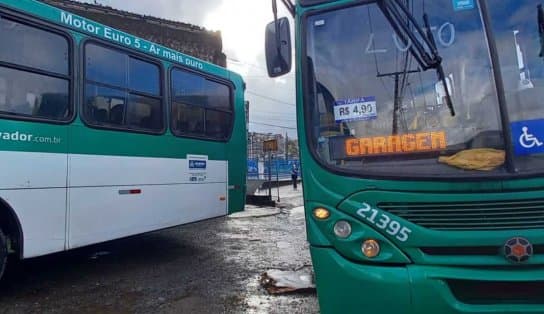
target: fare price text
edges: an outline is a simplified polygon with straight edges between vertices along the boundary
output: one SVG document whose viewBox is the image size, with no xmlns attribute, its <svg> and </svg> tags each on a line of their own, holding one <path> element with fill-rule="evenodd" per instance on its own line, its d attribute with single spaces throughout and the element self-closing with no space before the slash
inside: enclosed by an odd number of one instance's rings
<svg viewBox="0 0 544 314">
<path fill-rule="evenodd" d="M 353 99 L 337 101 L 334 108 L 334 113 L 336 122 L 342 122 L 362 120 L 371 120 L 377 118 L 377 112 L 376 101 L 374 97 L 365 97 L 361 98 Z"/>
</svg>

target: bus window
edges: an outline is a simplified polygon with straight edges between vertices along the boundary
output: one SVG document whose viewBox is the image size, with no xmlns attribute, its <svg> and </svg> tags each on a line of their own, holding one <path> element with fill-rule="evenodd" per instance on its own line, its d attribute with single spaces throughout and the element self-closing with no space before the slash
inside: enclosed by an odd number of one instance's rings
<svg viewBox="0 0 544 314">
<path fill-rule="evenodd" d="M 230 98 L 230 88 L 226 85 L 205 78 L 197 74 L 177 69 L 172 70 L 172 128 L 174 133 L 178 135 L 191 135 L 207 137 L 212 139 L 223 140 L 227 139 L 233 123 L 232 106 Z"/>
<path fill-rule="evenodd" d="M 129 83 L 130 89 L 137 91 L 154 95 L 160 95 L 160 84 L 159 71 L 157 71 L 157 66 L 141 60 L 133 58 L 130 58 L 129 69 Z"/>
<path fill-rule="evenodd" d="M 207 99 L 206 106 L 210 108 L 225 110 L 230 111 L 230 97 L 229 90 L 228 86 L 211 81 L 207 80 L 204 80 L 203 89 L 208 95 Z"/>
<path fill-rule="evenodd" d="M 480 175 L 482 171 L 468 171 L 438 161 L 466 150 L 485 149 L 504 157 L 505 142 L 502 136 L 503 130 L 485 29 L 475 0 L 470 10 L 456 11 L 449 0 L 411 2 L 410 15 L 419 18 L 427 14 L 443 69 L 443 80 L 437 77 L 437 72 L 419 64 L 420 57 L 411 53 L 417 44 L 399 35 L 396 24 L 390 22 L 391 14 L 385 12 L 381 2 L 371 1 L 361 5 L 313 15 L 307 21 L 305 71 L 307 87 L 306 106 L 310 139 L 314 153 L 325 165 L 351 173 L 398 176 L 450 176 Z M 452 116 L 445 90 L 455 105 L 456 114 Z M 506 169 L 501 164 L 489 171 L 500 173 Z"/>
<path fill-rule="evenodd" d="M 537 12 L 543 1 L 531 0 L 522 1 L 508 0 L 493 0 L 489 2 L 491 19 L 498 52 L 510 125 L 510 129 L 514 150 L 514 161 L 519 172 L 531 172 L 544 169 L 544 151 L 542 143 L 544 139 L 544 69 L 542 57 L 543 53 L 544 33 L 538 30 L 542 28 L 537 17 Z"/>
<path fill-rule="evenodd" d="M 174 122 L 172 126 L 173 129 L 187 134 L 200 135 L 204 134 L 204 109 L 199 107 L 192 106 L 179 103 L 174 103 L 172 108 L 173 112 L 172 117 L 173 115 Z"/>
<path fill-rule="evenodd" d="M 232 116 L 230 113 L 226 113 L 218 111 L 209 110 L 206 115 L 206 135 L 215 138 L 219 138 L 221 139 L 228 138 L 228 133 L 230 129 L 230 121 L 232 120 Z"/>
<path fill-rule="evenodd" d="M 86 85 L 86 105 L 85 116 L 95 124 L 102 126 L 110 126 L 123 125 L 123 121 L 125 102 L 125 94 L 121 91 L 114 89 L 88 84 Z"/>
<path fill-rule="evenodd" d="M 127 71 L 126 67 L 127 55 L 119 51 L 92 44 L 88 44 L 85 49 L 86 61 L 85 66 L 86 78 L 88 81 L 92 81 L 113 86 L 123 87 L 127 87 Z"/>
<path fill-rule="evenodd" d="M 128 124 L 132 127 L 146 129 L 162 129 L 162 110 L 160 100 L 154 98 L 137 95 L 130 95 L 128 105 L 127 120 Z"/>
<path fill-rule="evenodd" d="M 0 20 L 0 37 L 4 43 L 10 43 L 0 45 L 0 60 L 8 63 L 25 66 L 53 73 L 67 75 L 69 74 L 69 45 L 67 40 L 63 36 L 30 26 L 2 17 Z"/>
<path fill-rule="evenodd" d="M 70 86 L 69 59 L 69 47 L 67 39 L 60 35 L 37 28 L 19 23 L 3 17 L 0 20 L 0 37 L 6 40 L 10 45 L 0 45 L 0 60 L 3 64 L 0 68 L 0 113 L 9 116 L 58 120 L 67 120 L 70 116 L 69 90 Z"/>
<path fill-rule="evenodd" d="M 4 78 L 0 78 L 0 107 L 3 106 L 5 106 L 7 102 L 7 80 Z"/>
<path fill-rule="evenodd" d="M 119 128 L 145 131 L 160 132 L 163 128 L 163 118 L 162 101 L 160 87 L 160 70 L 157 65 L 133 57 L 123 52 L 90 43 L 85 47 L 86 67 L 86 97 L 84 115 L 87 122 L 94 126 Z"/>
</svg>

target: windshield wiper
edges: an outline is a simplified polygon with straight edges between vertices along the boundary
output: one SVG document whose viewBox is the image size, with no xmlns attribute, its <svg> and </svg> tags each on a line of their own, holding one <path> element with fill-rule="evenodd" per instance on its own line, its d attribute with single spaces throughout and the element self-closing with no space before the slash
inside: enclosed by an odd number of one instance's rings
<svg viewBox="0 0 544 314">
<path fill-rule="evenodd" d="M 442 64 L 442 58 L 439 54 L 437 49 L 436 42 L 429 23 L 428 14 L 424 13 L 423 17 L 425 25 L 427 32 L 427 36 L 429 41 L 432 45 L 434 55 L 438 61 L 436 68 L 437 73 L 439 79 L 443 84 L 446 96 L 446 102 L 451 114 L 451 116 L 455 116 L 455 111 L 452 98 L 449 90 L 444 71 Z"/>
<path fill-rule="evenodd" d="M 416 60 L 424 71 L 434 68 L 437 72 L 438 78 L 443 84 L 446 96 L 446 103 L 452 116 L 455 116 L 455 112 L 452 98 L 448 86 L 442 63 L 443 60 L 438 51 L 435 39 L 432 33 L 428 17 L 425 12 L 423 16 L 426 31 L 424 31 L 410 11 L 400 0 L 378 0 L 378 5 L 382 11 L 398 37 L 402 40 L 405 45 L 409 45 L 409 50 L 411 54 Z M 411 28 L 407 21 L 412 24 L 413 30 Z M 404 22 L 403 15 L 408 20 Z"/>
</svg>

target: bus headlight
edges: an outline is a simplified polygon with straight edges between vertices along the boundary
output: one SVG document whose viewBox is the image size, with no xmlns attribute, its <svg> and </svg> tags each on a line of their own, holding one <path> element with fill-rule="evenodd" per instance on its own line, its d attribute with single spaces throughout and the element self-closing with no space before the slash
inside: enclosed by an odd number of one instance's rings
<svg viewBox="0 0 544 314">
<path fill-rule="evenodd" d="M 346 238 L 350 236 L 352 231 L 351 224 L 348 222 L 344 220 L 339 220 L 341 221 L 336 222 L 333 229 L 336 236 L 340 238 Z"/>
<path fill-rule="evenodd" d="M 351 261 L 370 263 L 410 264 L 411 260 L 397 245 L 377 230 L 370 224 L 366 224 L 341 210 L 324 204 L 313 202 L 309 202 L 304 206 L 311 211 L 306 213 L 308 217 L 307 221 L 308 239 L 312 246 L 333 249 L 343 257 Z"/>
<path fill-rule="evenodd" d="M 371 239 L 369 239 L 364 241 L 361 248 L 363 255 L 367 257 L 368 258 L 373 258 L 379 255 L 381 249 L 379 244 L 377 240 Z"/>
</svg>

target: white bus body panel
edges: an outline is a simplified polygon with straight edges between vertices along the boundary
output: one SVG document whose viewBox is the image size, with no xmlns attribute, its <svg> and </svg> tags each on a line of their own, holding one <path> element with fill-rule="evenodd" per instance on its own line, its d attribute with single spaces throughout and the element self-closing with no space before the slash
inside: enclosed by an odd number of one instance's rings
<svg viewBox="0 0 544 314">
<path fill-rule="evenodd" d="M 190 170 L 186 159 L 104 156 L 84 155 L 69 155 L 69 185 L 68 202 L 69 206 L 68 231 L 68 248 L 73 248 L 187 223 L 220 216 L 227 215 L 227 162 L 208 160 L 205 170 Z M 204 181 L 196 183 L 190 181 L 196 172 Z M 130 190 L 139 190 L 138 194 L 130 194 Z"/>
<path fill-rule="evenodd" d="M 0 196 L 15 211 L 23 231 L 24 258 L 34 257 L 82 246 L 220 216 L 227 215 L 228 162 L 208 160 L 205 170 L 190 170 L 186 159 L 128 157 L 18 152 L 2 152 L 0 167 Z M 191 181 L 195 172 L 204 180 L 196 183 Z M 141 190 L 140 194 L 121 194 L 131 190 Z"/>
<path fill-rule="evenodd" d="M 61 154 L 1 151 L 0 167 L 0 196 L 15 212 L 23 229 L 24 251 L 24 257 L 32 257 L 54 252 L 65 250 L 66 210 L 66 194 L 67 154 Z"/>
<path fill-rule="evenodd" d="M 0 190 L 11 189 L 26 189 L 55 188 L 66 188 L 67 154 L 22 152 L 2 151 L 0 153 L 1 158 L 0 167 Z"/>
</svg>

